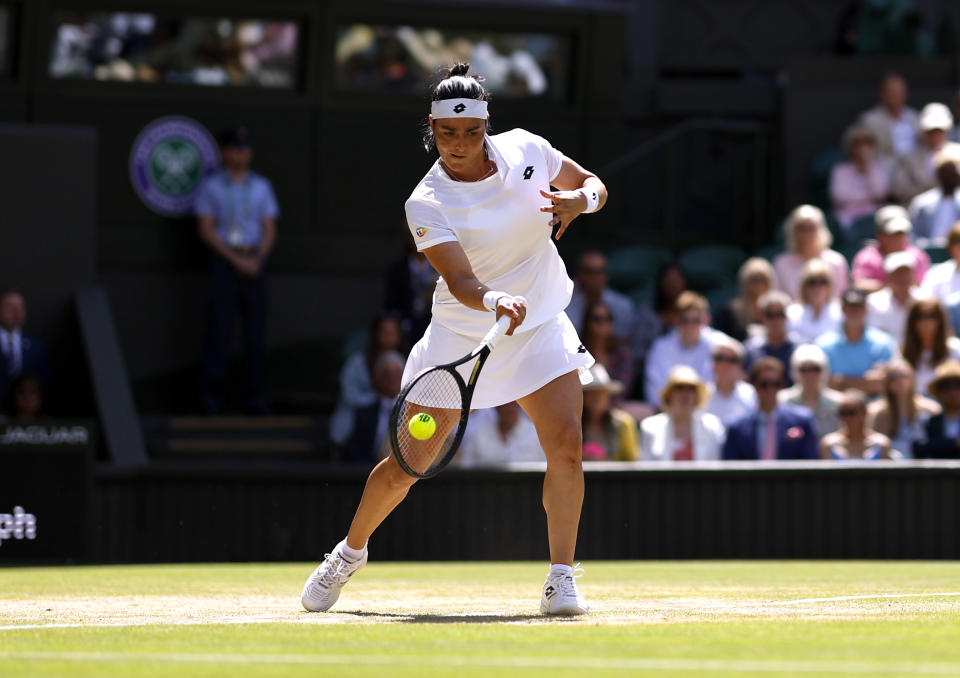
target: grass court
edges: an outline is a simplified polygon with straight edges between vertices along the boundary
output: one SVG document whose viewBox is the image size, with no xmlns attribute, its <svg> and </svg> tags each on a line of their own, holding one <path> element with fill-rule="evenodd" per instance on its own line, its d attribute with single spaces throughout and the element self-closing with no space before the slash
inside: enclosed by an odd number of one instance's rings
<svg viewBox="0 0 960 678">
<path fill-rule="evenodd" d="M 584 618 L 543 618 L 539 613 L 539 595 L 547 565 L 539 563 L 373 563 L 354 578 L 331 613 L 304 613 L 299 604 L 300 587 L 315 564 L 236 564 L 21 568 L 0 568 L 0 677 L 176 677 L 423 676 L 553 676 L 960 676 L 960 562 L 832 562 L 585 562 L 586 576 L 578 582 L 595 611 Z"/>
</svg>

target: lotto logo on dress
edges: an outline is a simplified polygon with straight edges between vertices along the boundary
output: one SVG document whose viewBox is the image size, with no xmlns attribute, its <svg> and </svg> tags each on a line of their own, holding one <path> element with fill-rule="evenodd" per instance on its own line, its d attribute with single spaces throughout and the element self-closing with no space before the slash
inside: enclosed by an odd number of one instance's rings
<svg viewBox="0 0 960 678">
<path fill-rule="evenodd" d="M 0 514 L 0 545 L 6 540 L 12 539 L 21 540 L 25 539 L 32 540 L 36 539 L 37 525 L 37 518 L 32 514 L 26 513 L 23 507 L 19 506 L 15 506 L 12 514 Z"/>
<path fill-rule="evenodd" d="M 219 168 L 219 150 L 213 137 L 203 125 L 187 117 L 173 116 L 158 119 L 148 124 L 135 139 L 130 154 L 129 168 L 131 183 L 143 203 L 151 210 L 165 216 L 180 217 L 191 213 L 196 192 L 202 180 Z"/>
</svg>

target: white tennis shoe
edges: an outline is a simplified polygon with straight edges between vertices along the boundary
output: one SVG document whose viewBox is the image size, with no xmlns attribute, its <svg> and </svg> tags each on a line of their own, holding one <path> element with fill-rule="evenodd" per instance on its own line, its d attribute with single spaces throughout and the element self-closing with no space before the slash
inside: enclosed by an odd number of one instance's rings
<svg viewBox="0 0 960 678">
<path fill-rule="evenodd" d="M 348 561 L 341 552 L 341 543 L 334 548 L 332 553 L 326 554 L 324 560 L 309 577 L 304 586 L 301 597 L 302 606 L 308 611 L 315 612 L 324 612 L 332 607 L 338 599 L 342 588 L 348 582 L 350 578 L 366 564 L 368 557 L 368 552 L 366 546 L 361 558 L 356 561 Z"/>
<path fill-rule="evenodd" d="M 589 613 L 590 606 L 577 589 L 576 580 L 585 573 L 579 562 L 570 574 L 557 574 L 549 573 L 546 578 L 543 589 L 540 608 L 542 614 L 563 615 L 577 615 Z"/>
</svg>

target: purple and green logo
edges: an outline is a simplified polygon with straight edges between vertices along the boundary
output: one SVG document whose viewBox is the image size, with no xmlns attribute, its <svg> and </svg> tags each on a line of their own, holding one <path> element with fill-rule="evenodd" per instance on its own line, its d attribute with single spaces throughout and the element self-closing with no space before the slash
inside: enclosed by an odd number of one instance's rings
<svg viewBox="0 0 960 678">
<path fill-rule="evenodd" d="M 220 163 L 219 150 L 213 137 L 204 126 L 187 117 L 171 116 L 158 119 L 148 124 L 136 138 L 131 149 L 129 165 L 130 178 L 135 191 L 146 206 L 155 212 L 165 216 L 180 217 L 191 213 L 197 190 L 205 177 L 218 170 Z"/>
</svg>

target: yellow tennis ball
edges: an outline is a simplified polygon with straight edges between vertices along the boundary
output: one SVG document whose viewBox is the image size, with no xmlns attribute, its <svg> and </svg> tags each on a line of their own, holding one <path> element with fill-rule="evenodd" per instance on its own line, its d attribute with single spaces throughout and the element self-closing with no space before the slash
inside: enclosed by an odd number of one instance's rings
<svg viewBox="0 0 960 678">
<path fill-rule="evenodd" d="M 416 413 L 409 421 L 408 426 L 411 435 L 418 440 L 426 440 L 432 437 L 436 430 L 436 423 L 433 417 L 426 413 Z"/>
</svg>

